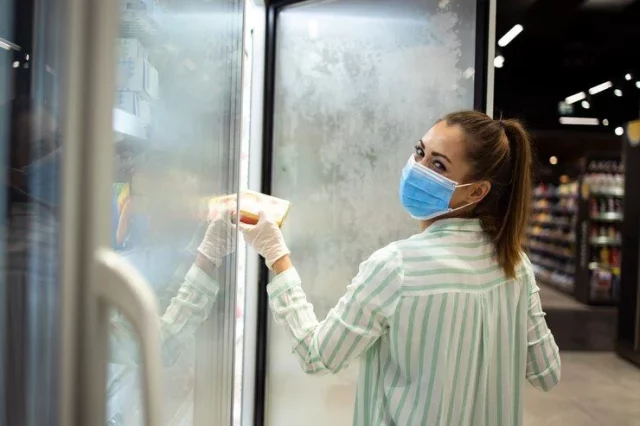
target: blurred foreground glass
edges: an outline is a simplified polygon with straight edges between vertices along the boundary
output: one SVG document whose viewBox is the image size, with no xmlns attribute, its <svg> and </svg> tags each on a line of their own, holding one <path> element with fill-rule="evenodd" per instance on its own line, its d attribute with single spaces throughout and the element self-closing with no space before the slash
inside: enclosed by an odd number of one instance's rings
<svg viewBox="0 0 640 426">
<path fill-rule="evenodd" d="M 0 246 L 0 265 L 3 283 L 0 289 L 0 351 L 0 373 L 4 394 L 0 402 L 0 424 L 42 426 L 56 424 L 58 399 L 56 388 L 59 339 L 60 267 L 60 233 L 59 224 L 62 189 L 60 183 L 64 149 L 61 135 L 62 125 L 60 91 L 65 51 L 59 39 L 65 21 L 60 13 L 60 0 L 37 0 L 33 1 L 0 1 L 0 158 L 3 195 L 0 199 L 0 215 L 4 224 Z"/>
</svg>

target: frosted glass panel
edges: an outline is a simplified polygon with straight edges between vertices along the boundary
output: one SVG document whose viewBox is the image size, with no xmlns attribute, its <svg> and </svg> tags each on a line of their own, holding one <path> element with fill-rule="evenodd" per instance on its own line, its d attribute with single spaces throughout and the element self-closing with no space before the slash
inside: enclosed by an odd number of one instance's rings
<svg viewBox="0 0 640 426">
<path fill-rule="evenodd" d="M 400 172 L 412 151 L 413 146 L 440 115 L 453 110 L 473 108 L 476 10 L 476 0 L 452 0 L 338 1 L 331 2 L 309 2 L 285 9 L 278 15 L 277 34 L 273 194 L 291 200 L 293 208 L 284 230 L 304 287 L 320 319 L 333 307 L 356 272 L 359 264 L 374 251 L 394 240 L 407 237 L 417 228 L 401 207 L 397 195 Z M 357 366 L 335 377 L 306 377 L 291 354 L 291 345 L 282 328 L 270 323 L 268 364 L 268 425 L 306 425 L 351 424 Z"/>
</svg>

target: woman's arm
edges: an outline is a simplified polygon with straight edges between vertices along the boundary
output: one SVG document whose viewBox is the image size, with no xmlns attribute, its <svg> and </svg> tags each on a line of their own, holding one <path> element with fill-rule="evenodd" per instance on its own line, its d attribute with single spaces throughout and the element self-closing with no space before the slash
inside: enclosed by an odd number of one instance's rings
<svg viewBox="0 0 640 426">
<path fill-rule="evenodd" d="M 335 373 L 347 367 L 350 361 L 359 357 L 383 335 L 387 332 L 389 319 L 394 313 L 399 298 L 403 274 L 400 256 L 393 248 L 387 247 L 374 254 L 371 258 L 362 264 L 358 274 L 347 288 L 347 292 L 329 313 L 324 321 L 319 322 L 301 286 L 301 281 L 288 255 L 273 263 L 273 270 L 278 274 L 267 288 L 271 308 L 277 322 L 284 325 L 292 341 L 293 349 L 304 371 L 309 374 Z"/>
<path fill-rule="evenodd" d="M 186 344 L 193 336 L 198 327 L 207 319 L 217 298 L 219 290 L 219 285 L 213 277 L 217 268 L 221 265 L 224 257 L 235 250 L 236 243 L 235 239 L 236 229 L 226 217 L 219 220 L 211 223 L 197 252 L 195 261 L 186 274 L 177 292 L 160 318 L 160 326 L 161 348 L 165 365 L 171 365 L 177 361 Z M 117 363 L 136 364 L 140 363 L 135 344 L 135 334 L 127 321 L 118 318 L 112 322 L 112 361 Z"/>
<path fill-rule="evenodd" d="M 542 309 L 539 294 L 539 288 L 536 284 L 533 275 L 528 276 L 527 289 L 529 297 L 528 318 L 527 326 L 528 330 L 527 337 L 528 347 L 527 354 L 526 377 L 529 382 L 535 387 L 546 392 L 559 383 L 561 375 L 561 361 L 558 347 L 552 334 L 547 325 L 545 318 L 545 314 Z"/>
<path fill-rule="evenodd" d="M 196 259 L 186 274 L 177 292 L 164 312 L 159 318 L 161 346 L 163 362 L 166 366 L 173 365 L 179 358 L 184 348 L 193 336 L 198 328 L 208 317 L 217 298 L 219 291 L 219 284 L 212 277 L 215 267 L 204 259 Z M 137 352 L 136 335 L 129 322 L 124 318 L 118 315 L 112 320 L 111 335 L 111 362 L 132 365 L 141 363 L 140 356 Z"/>
</svg>

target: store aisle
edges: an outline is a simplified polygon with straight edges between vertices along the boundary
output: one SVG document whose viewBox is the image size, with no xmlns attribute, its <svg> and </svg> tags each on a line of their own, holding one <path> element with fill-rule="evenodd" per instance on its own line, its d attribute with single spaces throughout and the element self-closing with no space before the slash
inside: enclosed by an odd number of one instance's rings
<svg viewBox="0 0 640 426">
<path fill-rule="evenodd" d="M 562 352 L 562 378 L 560 384 L 549 393 L 542 393 L 528 386 L 525 395 L 525 426 L 536 426 L 540 425 L 551 426 L 557 425 L 568 426 L 631 426 L 640 425 L 640 369 L 622 360 L 612 353 L 596 353 Z"/>
</svg>

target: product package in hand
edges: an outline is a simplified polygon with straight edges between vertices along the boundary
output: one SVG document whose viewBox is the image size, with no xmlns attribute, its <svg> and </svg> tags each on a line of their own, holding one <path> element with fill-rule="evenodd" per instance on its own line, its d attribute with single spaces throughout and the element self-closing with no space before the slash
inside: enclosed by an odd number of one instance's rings
<svg viewBox="0 0 640 426">
<path fill-rule="evenodd" d="M 245 190 L 240 192 L 239 207 L 240 222 L 251 225 L 257 224 L 261 210 L 280 227 L 282 227 L 288 214 L 291 204 L 289 201 L 275 197 L 248 190 Z M 228 210 L 236 210 L 237 194 L 223 196 L 214 198 L 209 201 L 209 218 L 210 220 L 221 211 Z"/>
</svg>

